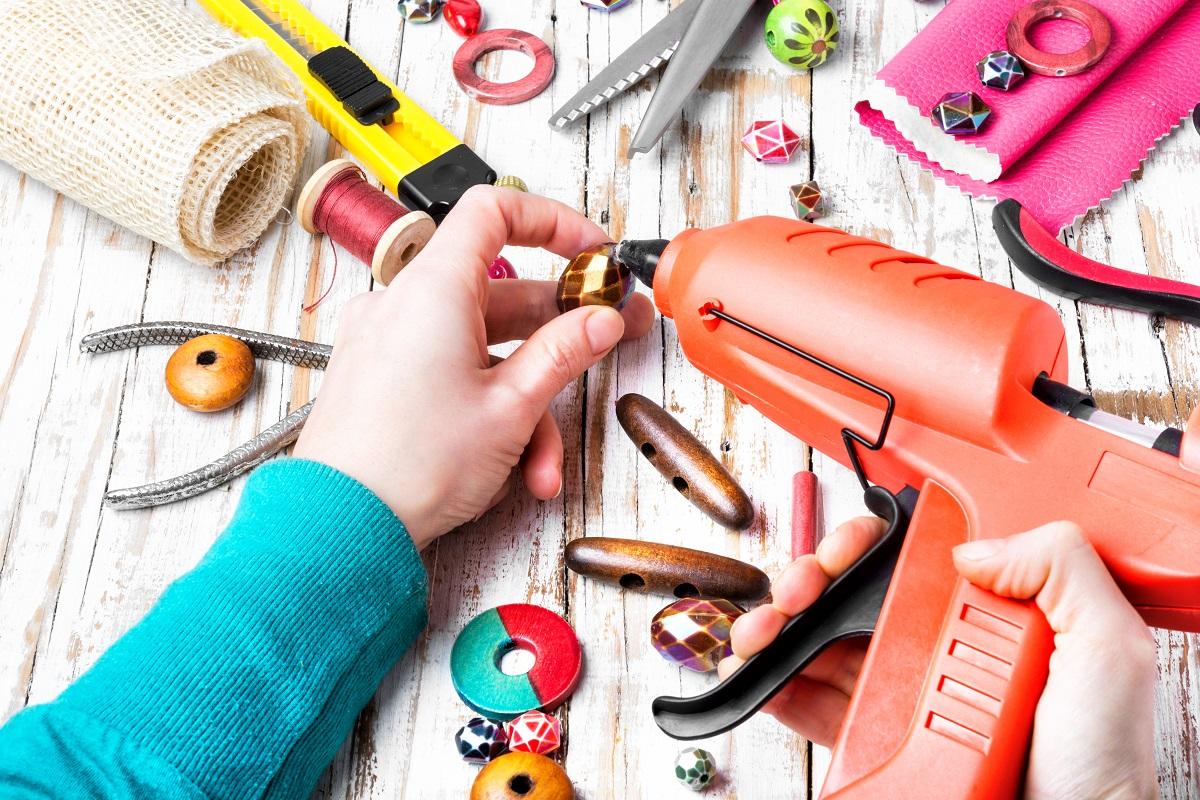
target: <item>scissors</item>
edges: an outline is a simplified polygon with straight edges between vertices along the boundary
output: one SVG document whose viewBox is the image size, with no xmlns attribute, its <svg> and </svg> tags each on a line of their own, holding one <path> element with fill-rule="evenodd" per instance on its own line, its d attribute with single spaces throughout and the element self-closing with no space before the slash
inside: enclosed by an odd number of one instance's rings
<svg viewBox="0 0 1200 800">
<path fill-rule="evenodd" d="M 560 108 L 549 120 L 551 127 L 562 129 L 629 89 L 662 64 L 667 64 L 655 93 L 630 144 L 630 155 L 648 152 L 661 138 L 668 125 L 674 120 L 688 97 L 697 87 L 753 5 L 756 0 L 686 0 L 635 42 Z"/>
</svg>

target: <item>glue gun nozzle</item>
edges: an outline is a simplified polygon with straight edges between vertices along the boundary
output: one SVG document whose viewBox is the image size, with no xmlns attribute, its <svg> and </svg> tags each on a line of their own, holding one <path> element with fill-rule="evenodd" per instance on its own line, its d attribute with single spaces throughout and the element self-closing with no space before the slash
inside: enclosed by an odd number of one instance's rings
<svg viewBox="0 0 1200 800">
<path fill-rule="evenodd" d="M 666 239 L 648 239 L 646 240 L 622 240 L 613 248 L 612 257 L 616 262 L 628 268 L 638 280 L 648 287 L 653 288 L 654 275 L 661 255 L 669 243 Z"/>
</svg>

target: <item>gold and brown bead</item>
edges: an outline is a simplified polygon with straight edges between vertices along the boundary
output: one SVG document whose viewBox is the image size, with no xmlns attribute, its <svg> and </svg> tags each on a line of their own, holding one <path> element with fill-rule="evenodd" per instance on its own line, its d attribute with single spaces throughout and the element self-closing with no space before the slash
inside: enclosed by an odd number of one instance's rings
<svg viewBox="0 0 1200 800">
<path fill-rule="evenodd" d="M 620 309 L 628 302 L 635 288 L 635 280 L 628 267 L 615 261 L 612 257 L 613 243 L 608 243 L 588 249 L 571 260 L 559 278 L 557 289 L 557 306 L 561 313 L 586 305 L 605 305 Z"/>
<path fill-rule="evenodd" d="M 166 364 L 165 378 L 168 391 L 177 402 L 193 410 L 203 412 L 215 412 L 231 407 L 243 398 L 252 386 L 255 370 L 254 356 L 248 346 L 240 340 L 226 335 L 206 334 L 183 343 L 172 355 Z"/>
</svg>

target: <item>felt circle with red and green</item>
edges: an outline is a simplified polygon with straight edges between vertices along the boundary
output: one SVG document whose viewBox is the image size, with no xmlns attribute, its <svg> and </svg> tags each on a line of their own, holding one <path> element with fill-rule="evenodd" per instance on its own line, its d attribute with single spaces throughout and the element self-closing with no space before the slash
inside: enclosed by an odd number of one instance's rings
<svg viewBox="0 0 1200 800">
<path fill-rule="evenodd" d="M 582 671 L 582 650 L 575 632 L 561 616 L 545 608 L 530 604 L 507 604 L 482 612 L 468 623 L 455 640 L 451 655 L 451 675 L 454 686 L 463 702 L 475 711 L 491 719 L 509 720 L 529 710 L 550 711 L 560 705 L 576 687 Z M 504 655 L 515 648 L 531 651 L 535 659 L 532 668 L 524 675 L 508 675 L 501 670 L 500 662 Z"/>
</svg>

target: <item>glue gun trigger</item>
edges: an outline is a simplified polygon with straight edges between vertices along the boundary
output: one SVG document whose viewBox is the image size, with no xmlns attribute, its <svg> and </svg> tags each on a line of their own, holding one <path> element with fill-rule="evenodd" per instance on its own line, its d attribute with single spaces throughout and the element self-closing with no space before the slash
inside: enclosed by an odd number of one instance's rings
<svg viewBox="0 0 1200 800">
<path fill-rule="evenodd" d="M 917 497 L 917 491 L 907 487 L 896 496 L 878 486 L 867 489 L 864 499 L 869 509 L 890 524 L 880 541 L 832 584 L 805 612 L 788 622 L 770 645 L 747 661 L 725 681 L 703 694 L 689 698 L 662 696 L 653 700 L 652 711 L 657 725 L 671 737 L 685 740 L 707 738 L 734 728 L 755 713 L 831 644 L 848 638 L 869 635 L 874 631 Z"/>
</svg>

